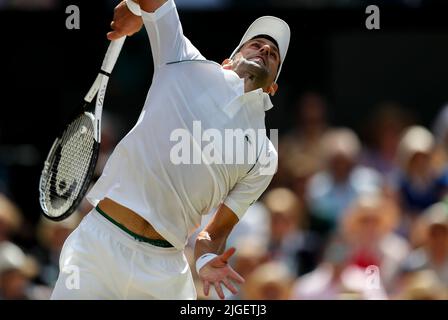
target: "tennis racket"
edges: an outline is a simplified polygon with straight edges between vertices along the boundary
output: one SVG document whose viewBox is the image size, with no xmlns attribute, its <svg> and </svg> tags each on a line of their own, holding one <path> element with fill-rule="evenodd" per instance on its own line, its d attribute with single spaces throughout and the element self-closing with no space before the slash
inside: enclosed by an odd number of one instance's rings
<svg viewBox="0 0 448 320">
<path fill-rule="evenodd" d="M 65 128 L 61 135 L 56 138 L 47 157 L 41 174 L 39 186 L 40 196 L 40 203 L 44 216 L 52 220 L 59 221 L 69 217 L 78 206 L 85 195 L 92 179 L 98 156 L 101 139 L 101 119 L 103 106 L 108 80 L 117 60 L 125 40 L 125 36 L 115 41 L 111 41 L 102 64 L 101 69 L 93 84 L 85 97 L 82 109 Z M 91 102 L 96 98 L 95 103 Z"/>
</svg>

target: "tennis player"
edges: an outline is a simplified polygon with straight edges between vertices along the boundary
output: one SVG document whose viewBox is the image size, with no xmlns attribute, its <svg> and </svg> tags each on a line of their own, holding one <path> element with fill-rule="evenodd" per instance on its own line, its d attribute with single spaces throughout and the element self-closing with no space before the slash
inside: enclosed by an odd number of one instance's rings
<svg viewBox="0 0 448 320">
<path fill-rule="evenodd" d="M 233 293 L 237 293 L 237 284 L 245 281 L 229 266 L 228 261 L 236 249 L 225 250 L 226 240 L 232 229 L 253 202 L 257 200 L 269 184 L 277 166 L 277 152 L 265 134 L 265 111 L 272 107 L 269 95 L 273 95 L 278 89 L 277 80 L 289 46 L 290 30 L 283 20 L 269 16 L 259 18 L 249 28 L 232 55 L 221 64 L 206 60 L 184 35 L 174 0 L 141 0 L 137 3 L 128 0 L 117 5 L 108 38 L 112 40 L 135 33 L 144 25 L 149 36 L 154 64 L 154 75 L 144 107 L 136 124 L 117 146 L 111 155 L 100 178 L 88 193 L 87 198 L 95 207 L 65 242 L 60 259 L 60 274 L 52 295 L 52 299 L 197 299 L 196 291 L 184 250 L 188 238 L 200 224 L 202 216 L 216 208 L 215 216 L 197 238 L 195 246 L 196 267 L 206 295 L 213 286 L 219 297 L 224 300 L 224 286 Z M 248 134 L 241 137 L 246 144 L 244 161 L 208 161 L 204 148 L 213 146 L 222 159 L 233 159 L 233 153 L 242 151 L 226 147 L 230 141 L 214 141 L 227 130 L 254 130 L 264 132 L 262 138 L 255 141 Z M 197 134 L 198 124 L 203 134 Z M 214 138 L 204 132 L 215 133 Z M 188 150 L 181 147 L 188 143 Z"/>
</svg>

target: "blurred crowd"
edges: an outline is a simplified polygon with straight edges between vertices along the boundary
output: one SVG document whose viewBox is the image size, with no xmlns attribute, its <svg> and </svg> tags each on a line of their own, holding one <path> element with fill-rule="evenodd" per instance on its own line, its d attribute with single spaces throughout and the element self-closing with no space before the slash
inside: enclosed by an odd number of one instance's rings
<svg viewBox="0 0 448 320">
<path fill-rule="evenodd" d="M 394 103 L 381 103 L 374 110 L 369 122 L 365 123 L 358 134 L 350 128 L 332 126 L 327 117 L 328 104 L 319 93 L 309 92 L 298 98 L 295 110 L 295 127 L 279 139 L 279 168 L 270 186 L 257 205 L 250 209 L 240 223 L 244 225 L 244 231 L 234 234 L 229 243 L 237 247 L 237 255 L 231 263 L 247 279 L 238 298 L 249 299 L 448 299 L 448 288 L 448 180 L 446 161 L 448 146 L 448 106 L 441 110 L 431 128 L 426 128 L 414 120 L 404 108 Z"/>
<path fill-rule="evenodd" d="M 235 246 L 237 251 L 230 263 L 246 280 L 237 296 L 227 295 L 230 299 L 448 299 L 448 172 L 447 168 L 448 146 L 448 106 L 440 110 L 431 127 L 423 127 L 401 106 L 395 103 L 380 103 L 374 110 L 368 121 L 355 131 L 347 127 L 334 127 L 328 119 L 329 103 L 320 93 L 306 92 L 298 98 L 291 112 L 294 122 L 292 129 L 280 136 L 278 145 L 279 167 L 271 184 L 259 201 L 253 204 L 237 225 L 228 240 L 228 246 Z M 24 229 L 26 217 L 7 194 L 7 185 L 4 180 L 0 195 L 0 299 L 47 299 L 58 276 L 58 259 L 65 239 L 92 207 L 85 201 L 70 218 L 60 222 L 53 222 L 42 218 L 38 224 Z M 113 118 L 105 115 L 100 159 L 96 174 L 100 174 L 105 162 L 118 140 L 114 132 Z M 194 234 L 185 250 L 197 283 L 198 299 L 217 299 L 216 295 L 205 297 L 195 271 L 193 258 Z M 36 245 L 21 246 L 20 233 L 34 232 Z M 203 227 L 214 213 L 212 212 L 203 218 Z"/>
</svg>

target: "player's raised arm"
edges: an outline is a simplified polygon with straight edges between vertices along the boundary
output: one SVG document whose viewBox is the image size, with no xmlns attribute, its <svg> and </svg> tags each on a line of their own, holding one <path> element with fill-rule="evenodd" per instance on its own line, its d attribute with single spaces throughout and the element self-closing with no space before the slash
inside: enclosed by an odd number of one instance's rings
<svg viewBox="0 0 448 320">
<path fill-rule="evenodd" d="M 113 20 L 111 24 L 112 31 L 107 34 L 107 38 L 110 40 L 116 40 L 124 36 L 130 36 L 134 34 L 140 30 L 143 25 L 143 21 L 141 16 L 134 14 L 130 9 L 130 7 L 127 3 L 127 1 L 122 1 L 115 7 Z M 127 0 L 133 3 L 138 7 L 137 2 L 132 2 L 134 0 Z"/>
<path fill-rule="evenodd" d="M 125 35 L 131 35 L 139 31 L 144 23 L 150 40 L 155 69 L 167 63 L 185 60 L 201 60 L 205 59 L 184 35 L 183 31 L 174 0 L 127 0 L 120 3 L 115 9 L 113 22 L 110 24 L 113 31 L 108 33 L 108 38 L 111 40 L 117 39 Z"/>
<path fill-rule="evenodd" d="M 167 63 L 185 60 L 192 60 L 205 59 L 200 53 L 183 34 L 183 30 L 174 0 L 162 1 L 140 0 L 143 21 L 150 41 L 155 70 Z"/>
</svg>

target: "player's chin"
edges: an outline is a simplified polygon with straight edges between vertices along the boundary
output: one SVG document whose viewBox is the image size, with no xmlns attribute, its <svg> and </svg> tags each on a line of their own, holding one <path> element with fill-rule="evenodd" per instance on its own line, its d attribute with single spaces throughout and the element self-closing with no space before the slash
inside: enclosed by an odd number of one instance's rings
<svg viewBox="0 0 448 320">
<path fill-rule="evenodd" d="M 258 78 L 263 78 L 270 73 L 268 69 L 264 64 L 254 61 L 249 61 L 247 68 L 248 72 L 254 75 Z"/>
<path fill-rule="evenodd" d="M 265 69 L 267 68 L 266 65 L 265 65 L 263 60 L 256 59 L 252 60 L 247 60 L 251 66 L 260 68 Z"/>
</svg>

